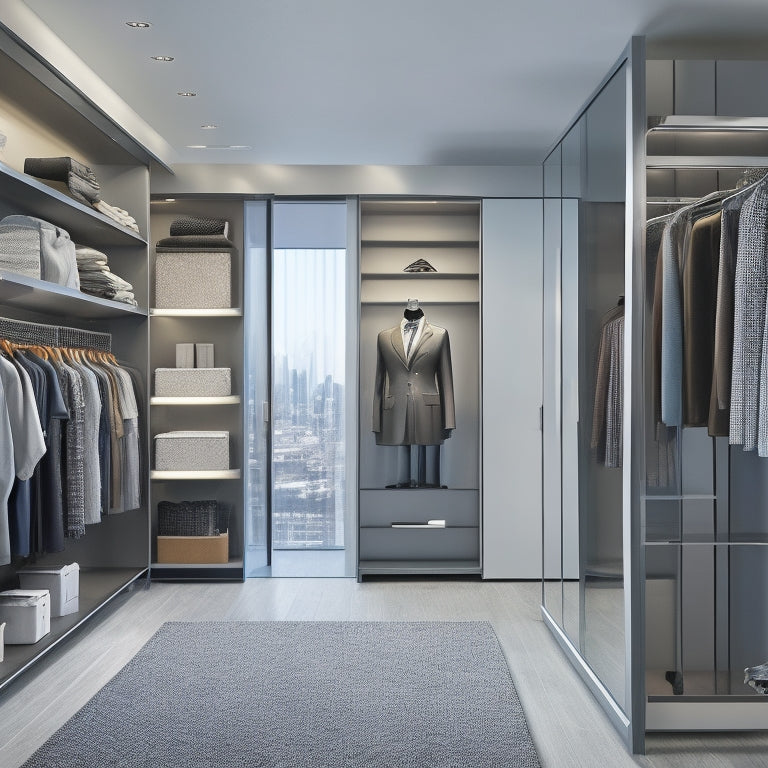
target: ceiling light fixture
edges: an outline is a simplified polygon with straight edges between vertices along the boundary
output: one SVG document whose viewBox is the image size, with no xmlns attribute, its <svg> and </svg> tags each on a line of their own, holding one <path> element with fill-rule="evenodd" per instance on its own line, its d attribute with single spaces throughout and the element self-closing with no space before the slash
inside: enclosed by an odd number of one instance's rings
<svg viewBox="0 0 768 768">
<path fill-rule="evenodd" d="M 193 97 L 197 96 L 197 92 L 177 92 L 177 95 L 183 97 Z"/>
<path fill-rule="evenodd" d="M 124 23 L 131 28 L 142 29 L 150 28 L 151 26 L 150 22 L 140 21 L 129 21 Z"/>
<path fill-rule="evenodd" d="M 186 145 L 186 148 L 191 149 L 219 149 L 242 150 L 247 150 L 253 148 L 249 145 Z"/>
<path fill-rule="evenodd" d="M 174 57 L 172 56 L 165 56 L 162 55 L 158 56 L 151 56 L 150 58 L 156 61 L 163 62 L 170 62 L 174 61 Z"/>
<path fill-rule="evenodd" d="M 216 129 L 218 126 L 215 124 L 205 124 L 200 126 L 201 129 L 205 130 L 209 130 Z"/>
</svg>

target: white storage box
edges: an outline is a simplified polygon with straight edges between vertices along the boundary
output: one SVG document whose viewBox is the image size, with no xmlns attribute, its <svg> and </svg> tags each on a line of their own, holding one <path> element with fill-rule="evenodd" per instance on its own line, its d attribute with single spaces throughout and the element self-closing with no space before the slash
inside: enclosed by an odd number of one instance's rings
<svg viewBox="0 0 768 768">
<path fill-rule="evenodd" d="M 0 592 L 0 621 L 6 623 L 4 638 L 5 644 L 33 644 L 50 632 L 50 595 L 48 590 L 27 590 L 20 589 Z"/>
<path fill-rule="evenodd" d="M 176 343 L 176 368 L 184 369 L 185 368 L 195 368 L 195 343 Z"/>
<path fill-rule="evenodd" d="M 79 611 L 79 566 L 76 562 L 65 566 L 48 568 L 42 567 L 31 567 L 22 569 L 18 571 L 21 589 L 47 589 L 50 593 L 51 617 L 63 616 Z"/>
<path fill-rule="evenodd" d="M 160 470 L 183 471 L 196 470 L 229 470 L 229 432 L 225 431 L 175 431 L 155 435 L 155 469 Z"/>
<path fill-rule="evenodd" d="M 158 250 L 156 254 L 155 275 L 155 308 L 229 308 L 231 304 L 231 253 L 227 251 L 221 252 L 207 252 L 185 251 L 162 252 Z"/>
<path fill-rule="evenodd" d="M 155 396 L 192 397 L 230 396 L 231 392 L 231 368 L 156 368 L 155 373 Z"/>
</svg>

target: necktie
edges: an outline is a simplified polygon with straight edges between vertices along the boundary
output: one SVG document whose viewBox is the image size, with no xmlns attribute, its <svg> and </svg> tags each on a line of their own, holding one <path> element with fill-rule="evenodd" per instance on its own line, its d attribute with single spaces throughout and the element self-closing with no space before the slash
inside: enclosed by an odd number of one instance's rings
<svg viewBox="0 0 768 768">
<path fill-rule="evenodd" d="M 408 343 L 406 351 L 406 357 L 410 357 L 411 349 L 419 323 L 418 321 L 410 321 L 405 324 L 405 328 L 406 336 L 410 331 L 410 336 L 408 340 Z"/>
</svg>

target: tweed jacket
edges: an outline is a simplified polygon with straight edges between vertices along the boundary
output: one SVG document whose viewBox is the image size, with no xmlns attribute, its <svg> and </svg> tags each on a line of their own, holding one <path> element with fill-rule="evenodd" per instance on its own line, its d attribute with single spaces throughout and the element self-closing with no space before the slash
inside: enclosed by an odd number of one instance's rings
<svg viewBox="0 0 768 768">
<path fill-rule="evenodd" d="M 730 415 L 730 444 L 743 444 L 745 450 L 753 450 L 757 447 L 760 416 L 761 363 L 763 354 L 763 339 L 768 291 L 768 260 L 766 251 L 768 240 L 765 224 L 768 214 L 768 184 L 760 184 L 743 204 L 739 218 L 734 300 L 734 328 Z"/>
<path fill-rule="evenodd" d="M 377 340 L 377 359 L 373 403 L 373 430 L 378 445 L 440 445 L 450 436 L 450 431 L 455 429 L 455 408 L 449 335 L 445 329 L 426 323 L 409 359 L 404 348 L 400 326 L 381 331 Z"/>
</svg>

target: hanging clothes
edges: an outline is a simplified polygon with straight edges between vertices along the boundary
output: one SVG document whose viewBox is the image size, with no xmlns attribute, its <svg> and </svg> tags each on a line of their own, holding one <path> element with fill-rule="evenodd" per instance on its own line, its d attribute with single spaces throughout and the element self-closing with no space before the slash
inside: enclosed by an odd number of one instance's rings
<svg viewBox="0 0 768 768">
<path fill-rule="evenodd" d="M 590 447 L 596 458 L 607 467 L 614 468 L 622 466 L 623 452 L 623 387 L 624 353 L 624 307 L 622 303 L 604 315 L 601 322 L 601 330 L 597 358 L 597 365 L 591 442 Z"/>
<path fill-rule="evenodd" d="M 142 378 L 138 370 L 125 368 L 109 353 L 78 348 L 38 345 L 30 328 L 39 328 L 47 342 L 56 328 L 0 318 L 0 541 L 0 564 L 9 564 L 12 557 L 64 550 L 64 539 L 84 536 L 87 526 L 100 523 L 105 514 L 139 508 L 141 504 L 140 416 L 136 389 Z M 60 327 L 60 337 L 71 343 L 87 343 L 89 332 Z"/>
<path fill-rule="evenodd" d="M 673 214 L 665 224 L 654 292 L 654 358 L 661 357 L 660 373 L 654 372 L 654 386 L 660 393 L 662 422 L 669 426 L 707 427 L 710 436 L 728 436 L 730 444 L 742 444 L 745 450 L 757 449 L 759 456 L 768 456 L 768 328 L 766 324 L 766 301 L 768 297 L 768 175 L 740 189 L 713 193 Z"/>
</svg>

